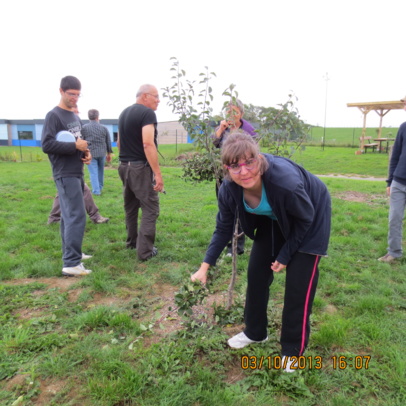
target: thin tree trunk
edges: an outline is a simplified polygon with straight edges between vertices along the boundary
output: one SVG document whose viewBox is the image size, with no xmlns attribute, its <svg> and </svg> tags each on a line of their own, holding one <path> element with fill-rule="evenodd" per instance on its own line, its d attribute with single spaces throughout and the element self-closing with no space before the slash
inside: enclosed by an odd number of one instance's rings
<svg viewBox="0 0 406 406">
<path fill-rule="evenodd" d="M 232 240 L 232 274 L 231 279 L 228 290 L 228 300 L 227 309 L 228 311 L 231 307 L 233 303 L 233 295 L 237 274 L 237 250 L 238 238 L 239 238 L 245 233 L 242 233 L 238 234 L 239 224 L 239 219 L 237 216 L 237 219 L 235 223 L 235 227 Z"/>
</svg>

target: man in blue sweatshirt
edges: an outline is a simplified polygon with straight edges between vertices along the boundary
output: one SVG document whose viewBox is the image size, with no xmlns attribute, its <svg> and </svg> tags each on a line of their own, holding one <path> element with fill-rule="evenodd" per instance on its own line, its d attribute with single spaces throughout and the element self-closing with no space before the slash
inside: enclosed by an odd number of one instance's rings
<svg viewBox="0 0 406 406">
<path fill-rule="evenodd" d="M 403 221 L 406 204 L 406 121 L 399 128 L 393 148 L 389 166 L 389 173 L 387 181 L 387 194 L 390 198 L 389 222 L 388 241 L 388 247 L 387 252 L 384 256 L 379 258 L 378 261 L 392 263 L 402 256 L 402 241 Z M 400 100 L 405 104 L 404 109 L 406 110 L 406 97 Z"/>
</svg>

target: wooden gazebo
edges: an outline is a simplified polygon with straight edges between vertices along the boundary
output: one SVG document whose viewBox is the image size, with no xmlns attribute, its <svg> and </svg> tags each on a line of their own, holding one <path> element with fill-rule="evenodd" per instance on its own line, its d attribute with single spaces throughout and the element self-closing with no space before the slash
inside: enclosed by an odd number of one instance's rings
<svg viewBox="0 0 406 406">
<path fill-rule="evenodd" d="M 370 111 L 374 111 L 378 114 L 380 118 L 379 129 L 377 138 L 381 138 L 382 130 L 382 121 L 384 116 L 391 110 L 404 109 L 405 103 L 399 100 L 400 101 L 375 102 L 351 103 L 347 103 L 347 107 L 358 107 L 363 114 L 363 127 L 361 137 L 361 141 L 360 150 L 363 151 L 365 142 L 364 141 L 366 134 L 366 116 Z"/>
</svg>

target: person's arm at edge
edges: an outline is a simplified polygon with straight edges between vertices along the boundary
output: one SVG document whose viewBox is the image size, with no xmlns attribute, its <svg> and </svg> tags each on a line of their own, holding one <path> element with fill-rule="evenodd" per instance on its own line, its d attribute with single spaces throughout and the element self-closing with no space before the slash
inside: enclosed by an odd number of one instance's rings
<svg viewBox="0 0 406 406">
<path fill-rule="evenodd" d="M 403 146 L 403 139 L 404 135 L 402 131 L 402 129 L 403 125 L 402 124 L 398 131 L 392 150 L 392 152 L 389 164 L 388 175 L 386 192 L 388 197 L 390 196 L 390 189 L 393 178 L 393 174 L 398 164 L 401 153 Z"/>
<path fill-rule="evenodd" d="M 220 189 L 218 199 L 219 211 L 216 217 L 216 228 L 202 263 L 199 269 L 195 273 L 191 275 L 191 281 L 199 281 L 205 285 L 207 281 L 208 271 L 211 266 L 215 266 L 217 260 L 227 243 L 232 232 L 232 229 L 224 228 L 224 224 L 231 222 L 231 227 L 233 227 L 234 217 L 235 208 L 229 209 L 229 206 L 225 202 L 224 189 Z"/>
<path fill-rule="evenodd" d="M 106 146 L 106 152 L 107 150 L 106 156 L 106 160 L 108 163 L 111 162 L 111 158 L 113 153 L 111 143 L 110 134 L 109 130 L 105 127 Z"/>
<path fill-rule="evenodd" d="M 155 128 L 153 124 L 148 124 L 142 128 L 142 136 L 144 151 L 148 162 L 155 176 L 155 182 L 154 191 L 162 192 L 164 188 L 164 184 L 159 165 L 158 152 L 154 142 L 154 136 Z"/>
</svg>

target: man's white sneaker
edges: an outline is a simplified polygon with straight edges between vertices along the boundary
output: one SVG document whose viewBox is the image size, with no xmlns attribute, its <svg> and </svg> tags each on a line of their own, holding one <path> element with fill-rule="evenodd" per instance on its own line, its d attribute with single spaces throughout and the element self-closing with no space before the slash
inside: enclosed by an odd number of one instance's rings
<svg viewBox="0 0 406 406">
<path fill-rule="evenodd" d="M 86 260 L 92 258 L 92 255 L 89 255 L 82 253 L 82 260 Z"/>
<path fill-rule="evenodd" d="M 260 343 L 264 342 L 268 340 L 268 336 L 263 340 L 259 341 L 255 341 L 250 339 L 246 336 L 244 332 L 242 332 L 234 336 L 227 341 L 229 346 L 232 348 L 239 349 L 243 348 L 248 345 L 254 343 Z"/>
<path fill-rule="evenodd" d="M 67 276 L 78 276 L 87 275 L 91 273 L 92 271 L 88 269 L 85 269 L 85 268 L 82 262 L 80 264 L 74 267 L 64 267 L 62 270 L 62 275 Z"/>
<path fill-rule="evenodd" d="M 294 357 L 287 356 L 283 356 L 282 359 L 282 367 L 284 371 L 289 373 L 296 372 L 294 371 L 298 368 L 292 368 L 291 366 L 295 359 Z"/>
</svg>

